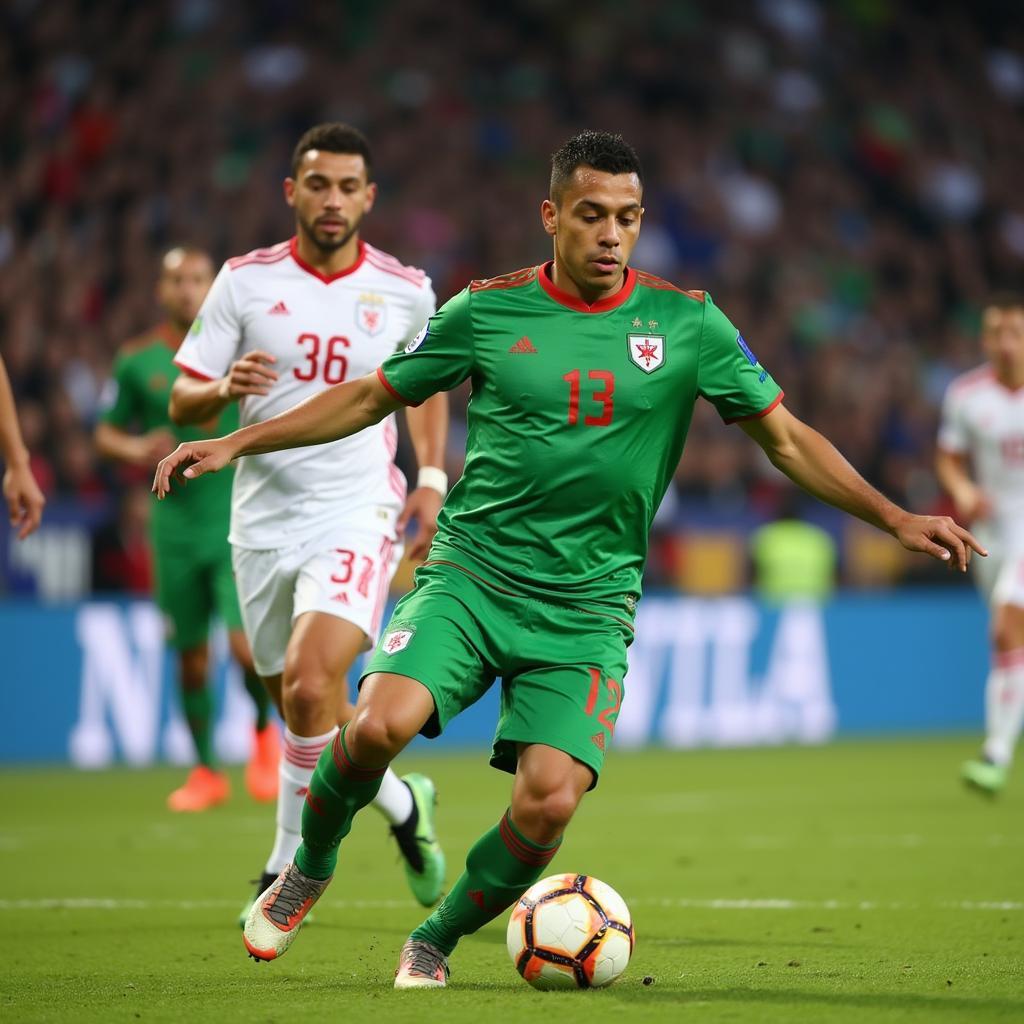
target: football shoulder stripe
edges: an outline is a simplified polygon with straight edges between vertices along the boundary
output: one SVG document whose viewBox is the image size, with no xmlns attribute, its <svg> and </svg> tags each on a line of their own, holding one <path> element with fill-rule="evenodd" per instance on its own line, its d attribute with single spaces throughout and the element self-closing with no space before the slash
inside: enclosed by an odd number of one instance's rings
<svg viewBox="0 0 1024 1024">
<path fill-rule="evenodd" d="M 404 278 L 415 284 L 422 284 L 427 275 L 422 269 L 409 265 L 404 264 L 395 257 L 366 243 L 365 248 L 366 260 L 375 268 Z"/>
<path fill-rule="evenodd" d="M 681 288 L 657 276 L 645 271 L 637 270 L 637 284 L 655 290 L 665 290 L 678 292 L 702 304 L 705 302 L 706 293 L 701 290 L 689 290 Z"/>
<path fill-rule="evenodd" d="M 248 253 L 228 259 L 227 264 L 231 271 L 252 263 L 269 263 L 276 262 L 286 257 L 290 250 L 290 241 L 284 241 L 273 246 L 254 250 Z"/>
<path fill-rule="evenodd" d="M 507 289 L 523 286 L 536 279 L 539 269 L 536 265 L 507 274 L 487 279 L 479 279 L 471 281 L 469 287 L 470 292 Z"/>
</svg>

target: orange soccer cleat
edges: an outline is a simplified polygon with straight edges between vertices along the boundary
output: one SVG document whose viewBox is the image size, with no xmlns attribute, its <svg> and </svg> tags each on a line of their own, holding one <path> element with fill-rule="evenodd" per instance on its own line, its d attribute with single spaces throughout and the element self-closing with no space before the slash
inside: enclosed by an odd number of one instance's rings
<svg viewBox="0 0 1024 1024">
<path fill-rule="evenodd" d="M 198 812 L 207 810 L 226 801 L 230 794 L 230 785 L 226 775 L 202 765 L 198 765 L 191 771 L 184 784 L 169 795 L 167 803 L 170 810 L 177 812 Z"/>
<path fill-rule="evenodd" d="M 254 730 L 252 752 L 245 770 L 245 782 L 247 790 L 252 798 L 259 802 L 273 802 L 278 796 L 279 776 L 280 738 L 278 728 L 274 722 L 270 722 L 261 730 Z"/>
</svg>

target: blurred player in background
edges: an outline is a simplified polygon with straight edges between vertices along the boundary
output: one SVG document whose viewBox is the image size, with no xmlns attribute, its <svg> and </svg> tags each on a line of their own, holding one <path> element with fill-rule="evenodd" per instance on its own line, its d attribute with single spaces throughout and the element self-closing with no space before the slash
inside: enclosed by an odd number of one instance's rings
<svg viewBox="0 0 1024 1024">
<path fill-rule="evenodd" d="M 739 422 L 781 470 L 809 492 L 889 532 L 907 546 L 966 570 L 970 536 L 948 518 L 914 516 L 891 503 L 866 483 L 827 440 L 786 411 L 779 388 L 730 322 L 704 292 L 688 292 L 628 265 L 643 215 L 640 165 L 634 150 L 618 136 L 584 131 L 554 154 L 549 198 L 541 206 L 543 228 L 553 238 L 553 261 L 472 285 L 445 304 L 408 346 L 366 377 L 335 387 L 266 423 L 247 427 L 229 438 L 183 446 L 161 463 L 153 488 L 162 496 L 176 467 L 193 477 L 249 453 L 238 474 L 262 452 L 333 441 L 371 426 L 400 408 L 472 379 L 466 469 L 441 514 L 440 531 L 410 593 L 401 600 L 363 676 L 356 715 L 316 766 L 295 861 L 258 900 L 245 926 L 246 947 L 260 960 L 284 954 L 309 909 L 327 886 L 356 811 L 372 799 L 389 762 L 419 732 L 432 737 L 502 677 L 501 711 L 490 763 L 514 775 L 510 809 L 469 850 L 464 871 L 439 907 L 412 934 L 401 952 L 394 987 L 442 987 L 448 979 L 447 959 L 459 940 L 495 918 L 543 874 L 585 792 L 596 785 L 619 711 L 651 521 L 678 464 L 698 394 L 710 400 L 727 422 Z"/>
<path fill-rule="evenodd" d="M 243 614 L 258 672 L 281 703 L 286 724 L 275 841 L 256 894 L 264 890 L 292 859 L 300 838 L 300 820 L 312 772 L 323 749 L 337 746 L 338 724 L 351 716 L 346 675 L 359 654 L 375 644 L 390 584 L 402 552 L 401 534 L 412 517 L 418 524 L 407 554 L 422 559 L 433 536 L 447 481 L 442 469 L 448 422 L 447 397 L 441 394 L 406 417 L 420 468 L 419 485 L 407 499 L 405 479 L 394 463 L 398 434 L 393 416 L 357 437 L 324 446 L 258 457 L 241 464 L 235 480 L 230 537 Z M 360 240 L 360 226 L 376 197 L 369 146 L 362 134 L 343 124 L 324 124 L 309 130 L 297 144 L 284 194 L 296 217 L 296 238 L 226 262 L 175 359 L 185 372 L 174 385 L 170 409 L 177 422 L 202 423 L 238 402 L 244 424 L 258 423 L 343 381 L 366 374 L 398 348 L 407 344 L 436 307 L 429 278 Z M 438 900 L 444 874 L 444 858 L 433 831 L 434 783 L 416 773 L 401 780 L 389 769 L 373 802 L 393 827 L 414 896 L 427 907 Z"/>
<path fill-rule="evenodd" d="M 19 425 L 11 387 L 4 362 L 0 356 L 0 451 L 5 467 L 2 486 L 4 500 L 7 504 L 11 528 L 16 529 L 19 540 L 25 540 L 39 525 L 46 500 L 31 471 L 28 451 L 24 443 Z"/>
<path fill-rule="evenodd" d="M 951 382 L 943 404 L 936 468 L 939 479 L 952 498 L 959 516 L 974 524 L 975 533 L 990 550 L 990 558 L 975 565 L 976 580 L 991 609 L 992 660 L 985 691 L 986 735 L 980 757 L 963 764 L 962 776 L 966 784 L 993 795 L 1005 786 L 1014 749 L 1024 723 L 1024 297 L 1016 296 L 994 299 L 983 311 L 982 341 L 987 363 Z"/>
<path fill-rule="evenodd" d="M 276 798 L 280 741 L 277 726 L 272 720 L 271 699 L 255 672 L 238 605 L 227 538 L 233 473 L 207 492 L 186 494 L 174 509 L 155 503 L 151 510 L 150 534 L 155 568 L 156 601 L 167 622 L 169 642 L 177 652 L 182 703 L 199 761 L 182 786 L 170 794 L 167 805 L 174 811 L 202 811 L 226 801 L 231 791 L 228 776 L 217 768 L 213 746 L 215 712 L 210 676 L 209 628 L 215 613 L 227 626 L 230 649 L 257 709 L 252 751 L 245 773 L 247 790 L 254 799 L 267 802 Z M 237 410 L 231 409 L 197 429 L 176 427 L 168 415 L 168 401 L 177 371 L 173 364 L 174 354 L 213 282 L 213 266 L 208 253 L 184 246 L 170 250 L 163 258 L 156 296 L 167 319 L 119 348 L 95 433 L 96 447 L 103 456 L 148 470 L 178 443 L 238 424 Z"/>
</svg>

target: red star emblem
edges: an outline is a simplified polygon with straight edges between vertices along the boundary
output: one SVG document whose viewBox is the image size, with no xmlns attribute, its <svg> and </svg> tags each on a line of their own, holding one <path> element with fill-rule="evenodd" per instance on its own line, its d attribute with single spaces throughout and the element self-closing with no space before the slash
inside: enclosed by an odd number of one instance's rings
<svg viewBox="0 0 1024 1024">
<path fill-rule="evenodd" d="M 649 340 L 645 338 L 642 343 L 637 343 L 638 359 L 645 360 L 645 365 L 649 367 L 652 360 L 658 358 L 658 350 Z"/>
</svg>

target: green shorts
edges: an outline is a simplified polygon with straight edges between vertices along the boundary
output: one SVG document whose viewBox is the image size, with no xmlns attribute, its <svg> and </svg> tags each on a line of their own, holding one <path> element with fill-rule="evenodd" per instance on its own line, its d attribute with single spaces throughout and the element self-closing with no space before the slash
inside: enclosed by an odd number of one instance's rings
<svg viewBox="0 0 1024 1024">
<path fill-rule="evenodd" d="M 559 605 L 501 589 L 450 562 L 429 562 L 417 570 L 415 588 L 401 599 L 361 677 L 382 671 L 415 678 L 430 690 L 436 710 L 421 732 L 428 737 L 438 736 L 452 718 L 481 698 L 499 676 L 502 681 L 499 716 L 490 762 L 495 768 L 515 773 L 518 743 L 542 743 L 564 751 L 591 768 L 596 784 L 624 694 L 623 681 L 627 667 L 626 650 L 634 635 L 628 615 L 597 604 L 582 606 Z"/>
<path fill-rule="evenodd" d="M 204 645 L 208 640 L 211 617 L 216 614 L 230 630 L 242 630 L 242 619 L 235 586 L 230 547 L 226 539 L 199 546 L 161 541 L 153 544 L 157 604 L 167 621 L 168 643 L 177 650 L 187 650 Z"/>
</svg>

